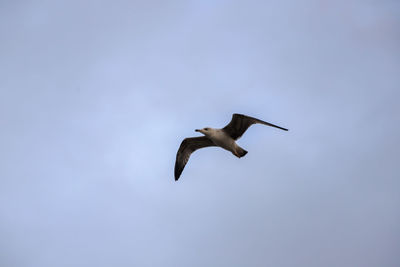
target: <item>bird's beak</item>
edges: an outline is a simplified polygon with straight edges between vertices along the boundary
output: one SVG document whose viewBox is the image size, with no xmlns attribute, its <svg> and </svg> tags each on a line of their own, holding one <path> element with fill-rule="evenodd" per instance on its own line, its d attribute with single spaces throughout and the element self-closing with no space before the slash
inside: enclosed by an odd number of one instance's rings
<svg viewBox="0 0 400 267">
<path fill-rule="evenodd" d="M 199 129 L 195 129 L 195 132 L 200 132 L 200 130 Z"/>
</svg>

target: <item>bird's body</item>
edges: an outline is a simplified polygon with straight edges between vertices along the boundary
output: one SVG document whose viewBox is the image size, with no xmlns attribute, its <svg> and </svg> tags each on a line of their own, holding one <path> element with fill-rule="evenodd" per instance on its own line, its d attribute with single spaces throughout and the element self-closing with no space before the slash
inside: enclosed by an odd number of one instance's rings
<svg viewBox="0 0 400 267">
<path fill-rule="evenodd" d="M 197 131 L 202 133 L 212 141 L 215 145 L 220 147 L 231 152 L 236 156 L 240 158 L 241 157 L 239 153 L 243 149 L 238 146 L 233 138 L 230 136 L 222 129 L 206 128 L 208 129 L 207 131 L 201 130 L 197 130 Z"/>
<path fill-rule="evenodd" d="M 287 131 L 287 129 L 255 118 L 239 114 L 233 114 L 231 122 L 228 125 L 221 129 L 217 129 L 208 127 L 194 130 L 201 133 L 205 136 L 198 137 L 186 138 L 183 140 L 177 153 L 175 167 L 175 180 L 178 180 L 191 154 L 196 150 L 204 147 L 213 146 L 217 146 L 227 150 L 239 158 L 246 155 L 247 151 L 237 145 L 236 140 L 238 140 L 249 127 L 253 124 L 258 123 L 278 128 Z"/>
</svg>

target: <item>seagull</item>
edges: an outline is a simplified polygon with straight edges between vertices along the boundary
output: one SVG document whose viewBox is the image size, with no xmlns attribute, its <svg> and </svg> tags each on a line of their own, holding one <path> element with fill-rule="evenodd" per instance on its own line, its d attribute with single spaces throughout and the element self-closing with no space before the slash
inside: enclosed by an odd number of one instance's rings
<svg viewBox="0 0 400 267">
<path fill-rule="evenodd" d="M 205 136 L 185 138 L 182 142 L 177 152 L 174 172 L 176 181 L 178 180 L 191 154 L 198 149 L 213 146 L 217 146 L 229 151 L 238 158 L 240 158 L 246 155 L 247 151 L 237 145 L 235 141 L 239 139 L 251 125 L 258 123 L 261 124 L 274 127 L 283 130 L 288 131 L 288 129 L 245 115 L 239 114 L 233 114 L 230 123 L 221 129 L 217 129 L 208 127 L 194 130 L 203 134 Z"/>
</svg>

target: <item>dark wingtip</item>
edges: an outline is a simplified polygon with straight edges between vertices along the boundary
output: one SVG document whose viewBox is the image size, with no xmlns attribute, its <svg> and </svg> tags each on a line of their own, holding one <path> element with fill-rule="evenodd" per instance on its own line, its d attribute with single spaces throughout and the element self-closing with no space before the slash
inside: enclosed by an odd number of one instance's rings
<svg viewBox="0 0 400 267">
<path fill-rule="evenodd" d="M 277 125 L 263 121 L 259 120 L 262 121 L 260 122 L 268 126 L 274 127 L 285 131 L 289 131 L 287 130 L 289 129 L 281 127 Z"/>
<path fill-rule="evenodd" d="M 180 173 L 178 169 L 175 169 L 174 175 L 175 181 L 178 181 L 179 177 L 180 179 L 181 171 Z"/>
</svg>

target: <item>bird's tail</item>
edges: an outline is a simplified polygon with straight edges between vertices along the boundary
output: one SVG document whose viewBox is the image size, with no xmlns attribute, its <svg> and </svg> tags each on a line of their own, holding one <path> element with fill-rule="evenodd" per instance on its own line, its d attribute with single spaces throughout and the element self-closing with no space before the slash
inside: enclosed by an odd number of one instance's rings
<svg viewBox="0 0 400 267">
<path fill-rule="evenodd" d="M 236 156 L 240 158 L 246 155 L 248 152 L 242 148 L 238 146 L 236 147 L 236 151 L 237 155 Z"/>
</svg>

